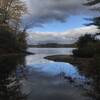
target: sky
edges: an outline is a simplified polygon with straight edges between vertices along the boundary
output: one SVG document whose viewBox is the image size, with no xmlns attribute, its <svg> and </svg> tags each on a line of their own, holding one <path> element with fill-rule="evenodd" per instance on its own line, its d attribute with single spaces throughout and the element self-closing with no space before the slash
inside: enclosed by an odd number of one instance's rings
<svg viewBox="0 0 100 100">
<path fill-rule="evenodd" d="M 70 29 L 71 30 L 67 29 L 69 30 L 62 32 L 34 32 L 30 33 L 29 31 L 27 39 L 28 40 L 28 44 L 36 44 L 40 43 L 38 44 L 43 43 L 41 44 L 50 43 L 54 43 L 67 44 L 71 44 L 76 42 L 80 36 L 82 36 L 86 34 L 94 34 L 100 32 L 100 30 L 96 28 L 98 27 L 93 25 L 91 26 L 84 26 L 83 28 L 83 26 L 79 28 L 78 26 L 78 28 Z"/>
<path fill-rule="evenodd" d="M 90 10 L 90 7 L 84 6 L 82 5 L 88 0 L 23 0 L 26 1 L 27 6 L 28 10 L 28 15 L 27 13 L 25 17 L 24 15 L 23 21 L 24 20 L 23 22 L 25 23 L 22 23 L 28 27 L 28 32 L 38 32 L 36 31 L 41 32 L 61 32 L 75 28 L 81 27 L 86 25 L 83 25 L 87 23 L 87 22 L 84 18 L 96 16 L 97 12 Z M 91 8 L 93 8 L 92 6 Z"/>
<path fill-rule="evenodd" d="M 60 40 L 63 35 L 63 33 L 66 33 L 62 39 L 62 40 L 69 39 L 65 37 L 67 36 L 71 34 L 67 34 L 67 33 L 71 32 L 75 33 L 72 35 L 77 36 L 76 32 L 77 33 L 83 33 L 80 31 L 84 31 L 83 34 L 84 32 L 88 33 L 92 31 L 93 32 L 95 31 L 97 27 L 93 26 L 90 26 L 88 30 L 86 26 L 85 28 L 85 24 L 89 23 L 88 21 L 83 18 L 89 18 L 94 17 L 100 15 L 100 13 L 90 10 L 91 8 L 94 9 L 94 7 L 94 6 L 91 7 L 83 6 L 84 2 L 85 4 L 87 0 L 23 0 L 26 2 L 28 10 L 28 12 L 23 18 L 22 23 L 23 21 L 23 26 L 27 27 L 27 32 L 31 34 L 29 34 L 29 38 L 31 38 L 32 42 L 34 39 L 32 38 L 36 37 L 37 40 L 41 39 L 44 35 L 45 39 L 42 41 L 54 41 L 51 39 L 57 39 L 57 41 L 61 41 Z M 45 36 L 48 33 L 49 31 L 49 35 Z M 95 6 L 95 7 L 99 7 L 100 6 Z M 41 33 L 45 32 L 44 33 L 44 34 Z M 40 34 L 37 33 L 39 32 Z M 34 37 L 33 35 L 34 33 Z M 51 38 L 48 38 L 49 37 Z"/>
<path fill-rule="evenodd" d="M 85 18 L 89 18 L 92 16 L 86 16 L 82 15 L 84 16 L 80 15 L 75 15 L 77 16 L 70 16 L 67 20 L 67 21 L 62 23 L 57 21 L 55 21 L 47 23 L 44 24 L 43 27 L 37 27 L 27 30 L 30 32 L 63 32 L 68 30 L 73 29 L 84 26 L 86 26 L 84 25 L 88 23 L 87 20 L 83 19 Z"/>
<path fill-rule="evenodd" d="M 85 0 L 28 0 L 28 1 L 26 0 L 28 11 L 28 13 L 23 18 L 23 22 L 25 23 L 22 23 L 28 27 L 28 29 L 33 29 L 35 31 L 64 31 L 65 29 L 65 25 L 67 30 L 68 29 L 82 26 L 86 21 L 87 20 L 83 20 L 84 17 L 88 17 L 96 15 L 95 14 L 95 12 L 91 11 L 87 6 L 83 6 L 83 4 L 87 1 Z M 39 27 L 41 28 L 38 28 Z"/>
</svg>

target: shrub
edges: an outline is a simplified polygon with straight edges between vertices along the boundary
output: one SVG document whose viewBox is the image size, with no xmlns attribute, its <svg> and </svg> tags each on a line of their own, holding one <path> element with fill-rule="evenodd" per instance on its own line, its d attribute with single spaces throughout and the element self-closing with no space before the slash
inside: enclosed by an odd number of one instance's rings
<svg viewBox="0 0 100 100">
<path fill-rule="evenodd" d="M 93 57 L 95 53 L 95 50 L 93 48 L 85 47 L 84 48 L 80 48 L 75 50 L 73 50 L 73 55 L 79 57 Z"/>
<path fill-rule="evenodd" d="M 74 56 L 83 57 L 92 57 L 96 55 L 96 54 L 100 54 L 100 40 L 96 40 L 95 37 L 95 35 L 91 35 L 87 34 L 84 36 L 80 37 L 77 43 L 78 47 L 78 49 L 74 50 L 73 49 L 73 54 Z"/>
</svg>

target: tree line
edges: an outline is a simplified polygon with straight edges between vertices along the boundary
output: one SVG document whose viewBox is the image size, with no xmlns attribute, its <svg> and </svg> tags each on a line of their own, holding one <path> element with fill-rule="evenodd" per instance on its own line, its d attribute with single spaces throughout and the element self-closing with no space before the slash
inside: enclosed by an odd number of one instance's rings
<svg viewBox="0 0 100 100">
<path fill-rule="evenodd" d="M 73 50 L 73 55 L 76 57 L 86 58 L 90 58 L 93 60 L 89 61 L 89 63 L 90 65 L 79 68 L 81 72 L 83 72 L 86 76 L 87 77 L 93 80 L 92 81 L 90 84 L 89 84 L 91 88 L 90 88 L 86 90 L 87 94 L 87 96 L 91 97 L 92 100 L 100 100 L 100 39 L 97 39 L 96 36 L 100 36 L 100 32 L 99 32 L 94 35 L 87 34 L 83 36 L 81 36 L 77 42 L 77 49 L 75 50 Z M 96 17 L 92 19 L 89 19 L 93 22 L 88 25 L 94 25 L 98 26 L 99 30 L 100 28 L 100 16 Z M 100 0 L 87 0 L 90 1 L 86 4 L 85 5 L 89 6 L 93 6 L 100 3 Z M 94 9 L 100 11 L 100 8 L 96 9 L 98 8 Z"/>
</svg>

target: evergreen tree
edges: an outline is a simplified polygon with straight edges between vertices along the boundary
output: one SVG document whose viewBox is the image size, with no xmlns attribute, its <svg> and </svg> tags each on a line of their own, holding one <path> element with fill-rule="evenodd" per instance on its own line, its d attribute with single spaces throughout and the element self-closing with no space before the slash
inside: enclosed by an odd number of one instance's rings
<svg viewBox="0 0 100 100">
<path fill-rule="evenodd" d="M 94 25 L 98 26 L 99 30 L 100 28 L 100 16 L 96 17 L 92 19 L 89 20 L 93 20 L 91 21 L 93 22 L 87 25 Z M 100 0 L 88 0 L 88 3 L 84 4 L 88 6 L 93 6 L 99 4 L 100 2 Z M 98 8 L 94 8 L 95 10 L 100 11 L 100 8 L 96 9 Z"/>
<path fill-rule="evenodd" d="M 100 0 L 88 0 L 88 4 L 87 2 L 86 5 L 92 6 L 97 4 L 100 3 Z"/>
</svg>

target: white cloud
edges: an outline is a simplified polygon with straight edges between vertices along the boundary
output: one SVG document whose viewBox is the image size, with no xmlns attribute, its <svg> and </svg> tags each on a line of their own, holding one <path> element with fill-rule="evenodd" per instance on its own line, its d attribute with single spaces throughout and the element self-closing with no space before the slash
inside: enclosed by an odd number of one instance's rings
<svg viewBox="0 0 100 100">
<path fill-rule="evenodd" d="M 98 30 L 96 26 L 86 26 L 84 27 L 78 28 L 66 31 L 67 32 L 39 32 L 29 33 L 29 35 L 27 39 L 28 43 L 30 44 L 45 43 L 63 43 L 67 44 L 76 42 L 76 41 L 78 38 L 79 37 L 82 35 L 87 34 L 85 33 L 92 34 L 93 34 L 99 31 L 100 31 L 100 30 Z"/>
</svg>

